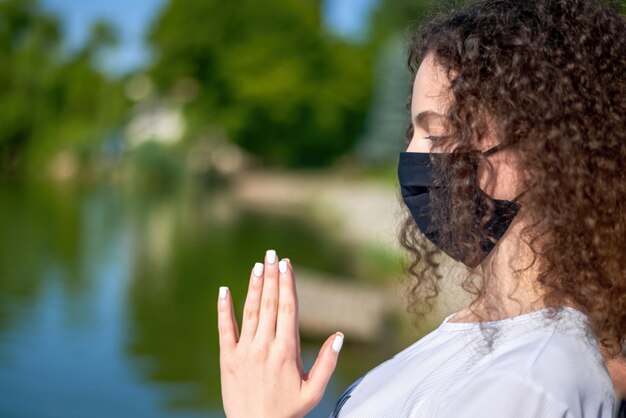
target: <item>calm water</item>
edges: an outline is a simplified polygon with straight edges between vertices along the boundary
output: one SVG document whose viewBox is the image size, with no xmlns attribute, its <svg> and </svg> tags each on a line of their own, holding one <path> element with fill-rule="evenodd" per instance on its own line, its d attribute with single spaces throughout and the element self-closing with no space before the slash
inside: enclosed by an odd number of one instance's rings
<svg viewBox="0 0 626 418">
<path fill-rule="evenodd" d="M 0 389 L 0 417 L 223 417 L 220 398 L 215 303 L 219 286 L 228 284 L 241 312 L 251 265 L 262 260 L 266 248 L 276 248 L 279 257 L 290 257 L 294 264 L 350 277 L 351 250 L 320 234 L 320 228 L 302 219 L 263 215 L 234 204 L 227 193 L 183 191 L 155 194 L 138 194 L 107 187 L 80 190 L 74 187 L 12 186 L 0 186 Z M 394 349 L 348 345 L 342 352 L 340 364 L 319 407 L 309 416 L 326 417 L 343 390 L 363 373 L 390 356 Z M 311 366 L 321 342 L 312 340 L 302 344 L 305 366 Z"/>
</svg>

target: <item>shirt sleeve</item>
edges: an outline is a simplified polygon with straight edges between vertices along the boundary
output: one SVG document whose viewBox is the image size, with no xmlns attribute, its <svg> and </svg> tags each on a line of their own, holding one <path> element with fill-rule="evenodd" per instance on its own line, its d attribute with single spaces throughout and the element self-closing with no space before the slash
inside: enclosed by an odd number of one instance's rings
<svg viewBox="0 0 626 418">
<path fill-rule="evenodd" d="M 485 416 L 507 418 L 533 418 L 537 417 L 550 418 L 575 418 L 566 404 L 557 399 L 543 388 L 531 382 L 526 381 L 520 376 L 503 373 L 497 373 L 477 380 L 459 389 L 448 392 L 441 400 L 434 417 L 438 418 L 481 417 Z"/>
</svg>

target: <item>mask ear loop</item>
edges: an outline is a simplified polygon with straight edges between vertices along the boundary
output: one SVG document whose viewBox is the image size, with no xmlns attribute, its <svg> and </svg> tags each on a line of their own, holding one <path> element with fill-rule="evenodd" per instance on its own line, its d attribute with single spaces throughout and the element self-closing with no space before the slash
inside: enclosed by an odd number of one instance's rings
<svg viewBox="0 0 626 418">
<path fill-rule="evenodd" d="M 494 146 L 483 152 L 481 153 L 485 156 L 489 156 L 501 150 L 510 144 L 507 144 L 501 143 Z M 515 197 L 514 197 L 512 201 L 518 203 L 520 203 L 518 201 L 527 191 L 525 190 L 520 193 Z"/>
<path fill-rule="evenodd" d="M 485 156 L 489 156 L 499 151 L 503 148 L 510 144 L 508 144 L 500 143 L 491 148 L 481 153 Z"/>
<path fill-rule="evenodd" d="M 523 196 L 527 191 L 525 191 L 527 190 L 523 191 L 516 196 L 512 201 L 518 203 L 519 198 Z"/>
</svg>

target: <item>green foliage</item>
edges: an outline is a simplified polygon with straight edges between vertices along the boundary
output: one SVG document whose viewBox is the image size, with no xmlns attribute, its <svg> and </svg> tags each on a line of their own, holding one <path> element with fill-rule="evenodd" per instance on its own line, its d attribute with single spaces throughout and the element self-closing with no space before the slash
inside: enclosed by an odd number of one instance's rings
<svg viewBox="0 0 626 418">
<path fill-rule="evenodd" d="M 441 1 L 431 0 L 380 0 L 379 6 L 373 16 L 372 27 L 372 40 L 375 42 L 386 41 L 389 36 L 397 35 L 399 33 L 406 33 L 409 27 L 422 21 L 433 9 Z"/>
<path fill-rule="evenodd" d="M 64 57 L 61 50 L 62 44 L 61 31 L 57 19 L 42 12 L 37 2 L 30 0 L 5 0 L 0 3 L 0 59 L 3 65 L 0 75 L 0 88 L 3 93 L 0 98 L 0 173 L 4 173 L 27 169 L 41 171 L 41 165 L 58 151 L 82 147 L 88 142 L 95 149 L 99 143 L 93 138 L 101 138 L 106 130 L 119 121 L 124 102 L 120 90 L 115 82 L 108 80 L 94 68 L 93 61 L 102 48 L 112 45 L 115 41 L 115 31 L 101 21 L 93 26 L 91 36 L 84 47 L 72 56 Z"/>
<path fill-rule="evenodd" d="M 367 48 L 346 43 L 333 37 L 322 29 L 319 0 L 241 0 L 230 2 L 215 0 L 172 0 L 166 5 L 148 37 L 158 57 L 152 71 L 160 91 L 168 95 L 182 79 L 195 79 L 201 87 L 199 93 L 186 109 L 192 129 L 196 132 L 216 127 L 224 131 L 230 139 L 270 163 L 295 166 L 326 165 L 350 149 L 361 130 L 370 95 L 371 54 Z"/>
</svg>

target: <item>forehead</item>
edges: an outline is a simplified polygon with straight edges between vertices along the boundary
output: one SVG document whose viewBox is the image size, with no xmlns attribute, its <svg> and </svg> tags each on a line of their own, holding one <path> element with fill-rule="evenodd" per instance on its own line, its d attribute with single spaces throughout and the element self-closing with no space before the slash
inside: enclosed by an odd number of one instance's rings
<svg viewBox="0 0 626 418">
<path fill-rule="evenodd" d="M 411 113 L 414 116 L 421 112 L 428 110 L 444 114 L 449 100 L 449 82 L 443 69 L 435 64 L 433 53 L 428 53 L 424 58 L 417 71 L 413 85 L 411 105 Z"/>
</svg>

